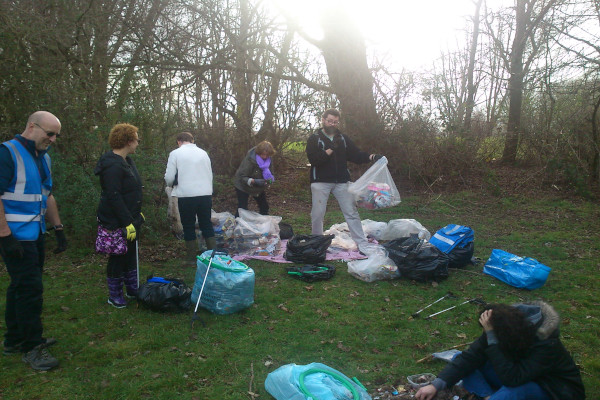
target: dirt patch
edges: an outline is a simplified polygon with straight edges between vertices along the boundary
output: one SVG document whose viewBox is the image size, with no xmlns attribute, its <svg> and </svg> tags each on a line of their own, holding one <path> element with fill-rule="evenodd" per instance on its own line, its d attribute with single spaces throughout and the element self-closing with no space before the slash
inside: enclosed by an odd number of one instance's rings
<svg viewBox="0 0 600 400">
<path fill-rule="evenodd" d="M 369 393 L 373 400 L 414 400 L 414 396 L 419 389 L 414 389 L 408 384 L 393 386 L 391 385 L 383 386 Z M 455 386 L 450 389 L 439 391 L 434 398 L 434 400 L 480 400 L 480 397 L 468 392 L 462 387 Z"/>
</svg>

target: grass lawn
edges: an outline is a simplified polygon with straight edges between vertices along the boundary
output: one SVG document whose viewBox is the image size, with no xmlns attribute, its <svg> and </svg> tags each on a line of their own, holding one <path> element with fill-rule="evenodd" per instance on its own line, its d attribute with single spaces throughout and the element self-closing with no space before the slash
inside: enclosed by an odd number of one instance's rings
<svg viewBox="0 0 600 400">
<path fill-rule="evenodd" d="M 466 304 L 430 320 L 410 318 L 412 313 L 451 291 L 460 298 L 440 302 L 426 311 L 437 311 L 476 296 L 488 302 L 511 302 L 541 299 L 553 305 L 561 315 L 563 341 L 581 368 L 588 399 L 600 399 L 599 273 L 600 269 L 600 207 L 591 201 L 550 197 L 485 197 L 468 193 L 429 198 L 405 198 L 398 207 L 376 211 L 361 211 L 361 218 L 383 221 L 400 218 L 415 218 L 432 233 L 449 223 L 469 225 L 475 230 L 475 255 L 486 261 L 493 247 L 536 259 L 553 269 L 545 286 L 534 291 L 516 289 L 482 273 L 482 264 L 451 272 L 449 279 L 433 285 L 403 280 L 366 283 L 349 276 L 345 263 L 337 263 L 338 271 L 332 280 L 309 284 L 287 277 L 284 264 L 249 261 L 256 274 L 255 303 L 248 310 L 222 317 L 199 311 L 206 325 L 190 326 L 192 314 L 159 314 L 131 306 L 119 311 L 106 304 L 105 259 L 92 253 L 81 259 L 74 259 L 79 252 L 70 250 L 56 257 L 50 252 L 45 270 L 45 298 L 43 318 L 46 335 L 59 339 L 51 351 L 61 362 L 60 368 L 47 372 L 34 372 L 16 356 L 0 356 L 0 399 L 208 399 L 213 400 L 272 399 L 263 387 L 267 374 L 283 364 L 321 362 L 361 381 L 373 395 L 382 386 L 404 383 L 407 375 L 441 371 L 443 361 L 416 362 L 429 354 L 472 341 L 480 334 L 476 305 Z M 149 243 L 141 251 L 141 275 L 178 276 L 192 286 L 196 269 L 182 267 L 175 258 L 166 262 L 148 261 Z M 309 233 L 309 216 L 304 212 L 286 214 L 284 220 L 292 225 L 296 233 Z M 9 280 L 4 266 L 0 271 L 0 310 L 4 310 L 4 292 Z M 331 206 L 325 226 L 344 221 L 338 209 Z M 175 246 L 175 240 L 168 236 L 165 240 Z"/>
</svg>

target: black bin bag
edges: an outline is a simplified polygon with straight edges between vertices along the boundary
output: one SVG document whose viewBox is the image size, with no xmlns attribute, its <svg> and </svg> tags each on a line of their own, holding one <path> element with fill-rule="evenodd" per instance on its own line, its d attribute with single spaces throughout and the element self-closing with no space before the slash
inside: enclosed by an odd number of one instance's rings
<svg viewBox="0 0 600 400">
<path fill-rule="evenodd" d="M 417 234 L 413 234 L 409 237 L 396 239 L 382 245 L 388 250 L 388 257 L 393 260 L 397 267 L 400 274 L 400 278 L 413 280 L 422 282 L 433 281 L 439 281 L 448 278 L 448 268 L 449 260 L 448 256 L 433 245 L 426 241 L 418 238 Z"/>
<path fill-rule="evenodd" d="M 449 268 L 462 268 L 468 265 L 473 263 L 472 259 L 474 252 L 474 242 L 470 242 L 463 247 L 456 247 L 447 254 L 449 258 Z"/>
<path fill-rule="evenodd" d="M 335 236 L 333 235 L 295 235 L 288 241 L 286 251 L 283 257 L 287 260 L 295 263 L 310 264 L 316 264 L 324 262 L 326 258 L 326 252 L 332 241 Z"/>
<path fill-rule="evenodd" d="M 192 289 L 186 285 L 183 281 L 173 278 L 150 277 L 147 281 L 139 287 L 137 299 L 139 304 L 154 311 L 169 312 L 184 312 L 190 310 L 192 307 L 191 297 Z"/>
</svg>

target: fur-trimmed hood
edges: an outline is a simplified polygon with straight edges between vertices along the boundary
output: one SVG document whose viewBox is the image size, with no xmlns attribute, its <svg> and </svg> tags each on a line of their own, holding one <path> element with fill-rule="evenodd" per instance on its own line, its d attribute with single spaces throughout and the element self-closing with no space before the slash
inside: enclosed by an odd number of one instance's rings
<svg viewBox="0 0 600 400">
<path fill-rule="evenodd" d="M 514 306 L 526 314 L 528 320 L 530 320 L 537 328 L 536 335 L 539 340 L 545 340 L 547 339 L 558 331 L 560 323 L 560 317 L 553 307 L 542 301 L 527 302 L 529 303 L 515 304 Z"/>
</svg>

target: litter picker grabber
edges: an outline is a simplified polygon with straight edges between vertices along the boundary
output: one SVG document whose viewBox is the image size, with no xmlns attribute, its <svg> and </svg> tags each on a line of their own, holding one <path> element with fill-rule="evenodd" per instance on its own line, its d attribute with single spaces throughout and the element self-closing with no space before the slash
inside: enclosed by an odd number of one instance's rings
<svg viewBox="0 0 600 400">
<path fill-rule="evenodd" d="M 435 313 L 429 315 L 424 319 L 429 319 L 440 314 L 465 304 L 470 303 L 482 305 L 486 305 L 486 302 L 481 299 L 475 298 L 464 301 L 464 302 L 461 303 L 445 309 Z"/>
<path fill-rule="evenodd" d="M 411 315 L 414 318 L 418 317 L 421 312 L 435 304 L 447 298 L 456 298 L 456 296 L 454 296 L 452 292 L 448 292 L 447 294 L 430 304 L 424 307 Z"/>
<path fill-rule="evenodd" d="M 204 322 L 197 316 L 197 312 L 201 298 L 208 274 L 209 273 L 212 262 L 217 250 L 218 249 L 214 248 L 210 255 L 209 262 L 203 281 L 199 294 L 195 307 L 193 317 L 191 323 L 191 327 L 193 330 L 194 322 L 199 319 L 203 326 L 206 326 Z"/>
<path fill-rule="evenodd" d="M 135 241 L 136 245 L 136 270 L 137 276 L 136 285 L 136 289 L 140 290 L 139 289 L 139 249 L 138 247 L 139 243 L 139 239 Z"/>
</svg>

